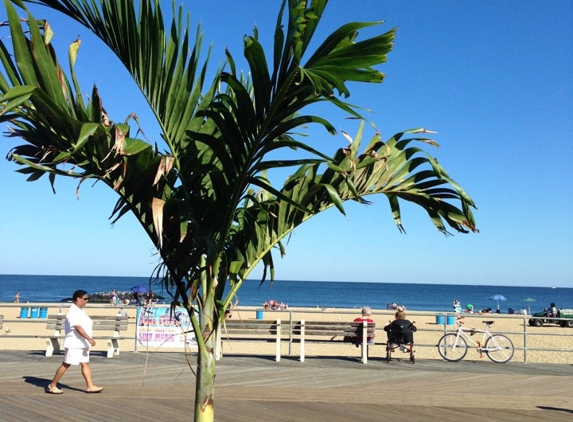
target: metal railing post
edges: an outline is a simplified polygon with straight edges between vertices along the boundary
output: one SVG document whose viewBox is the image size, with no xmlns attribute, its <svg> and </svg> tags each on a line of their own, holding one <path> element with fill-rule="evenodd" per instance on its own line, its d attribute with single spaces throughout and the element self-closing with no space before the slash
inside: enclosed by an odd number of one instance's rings
<svg viewBox="0 0 573 422">
<path fill-rule="evenodd" d="M 524 358 L 523 363 L 526 364 L 527 362 L 527 322 L 525 318 L 523 320 L 523 328 L 524 326 L 523 333 L 523 346 Z"/>
<path fill-rule="evenodd" d="M 291 356 L 293 337 L 293 318 L 292 311 L 289 311 L 289 335 L 288 352 L 289 356 Z"/>
</svg>

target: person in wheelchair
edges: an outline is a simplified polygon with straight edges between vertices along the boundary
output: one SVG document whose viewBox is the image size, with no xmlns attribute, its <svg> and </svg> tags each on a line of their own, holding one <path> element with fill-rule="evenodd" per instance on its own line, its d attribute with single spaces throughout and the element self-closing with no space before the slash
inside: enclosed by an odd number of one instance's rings
<svg viewBox="0 0 573 422">
<path fill-rule="evenodd" d="M 395 315 L 395 320 L 383 328 L 387 333 L 388 338 L 387 347 L 387 358 L 390 362 L 391 352 L 398 348 L 405 353 L 410 353 L 410 360 L 414 363 L 413 348 L 413 342 L 414 344 L 413 334 L 417 329 L 413 322 L 406 319 L 406 313 L 403 311 L 397 311 Z"/>
</svg>

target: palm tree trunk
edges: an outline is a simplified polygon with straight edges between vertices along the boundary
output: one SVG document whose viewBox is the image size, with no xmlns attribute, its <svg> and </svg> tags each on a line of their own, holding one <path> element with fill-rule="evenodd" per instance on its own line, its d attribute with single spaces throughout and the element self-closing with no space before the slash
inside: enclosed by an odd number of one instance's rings
<svg viewBox="0 0 573 422">
<path fill-rule="evenodd" d="M 213 316 L 215 307 L 211 303 L 211 306 L 207 305 L 201 312 L 200 324 L 203 335 L 204 342 L 198 340 L 198 353 L 196 373 L 195 413 L 194 422 L 214 422 L 214 393 L 216 370 L 216 364 L 214 354 L 216 339 L 216 327 Z"/>
</svg>

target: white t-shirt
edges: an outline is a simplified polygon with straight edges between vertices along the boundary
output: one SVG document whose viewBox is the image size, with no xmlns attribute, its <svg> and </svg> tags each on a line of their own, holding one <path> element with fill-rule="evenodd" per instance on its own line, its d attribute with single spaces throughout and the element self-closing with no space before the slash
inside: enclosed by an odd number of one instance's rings
<svg viewBox="0 0 573 422">
<path fill-rule="evenodd" d="M 93 322 L 83 309 L 74 304 L 72 304 L 66 316 L 64 347 L 71 349 L 79 349 L 90 348 L 90 343 L 75 330 L 75 326 L 81 326 L 85 332 L 90 337 L 92 337 L 92 332 Z"/>
</svg>

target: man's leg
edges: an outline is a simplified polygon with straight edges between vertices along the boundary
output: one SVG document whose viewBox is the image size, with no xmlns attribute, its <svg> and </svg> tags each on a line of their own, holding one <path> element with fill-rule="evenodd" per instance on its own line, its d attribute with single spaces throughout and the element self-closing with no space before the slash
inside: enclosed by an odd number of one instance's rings
<svg viewBox="0 0 573 422">
<path fill-rule="evenodd" d="M 58 382 L 62 377 L 70 366 L 71 365 L 64 362 L 60 366 L 57 370 L 55 375 L 52 381 L 48 386 L 48 389 L 52 389 L 57 387 Z"/>
<path fill-rule="evenodd" d="M 82 362 L 80 363 L 81 367 L 81 371 L 84 378 L 86 382 L 86 391 L 89 393 L 97 393 L 101 392 L 104 388 L 103 387 L 99 387 L 93 384 L 91 370 L 91 366 L 90 368 L 89 362 Z"/>
<path fill-rule="evenodd" d="M 81 371 L 84 378 L 86 382 L 87 389 L 90 390 L 94 388 L 94 386 L 92 380 L 91 368 L 90 367 L 89 362 L 82 362 L 81 365 Z"/>
</svg>

